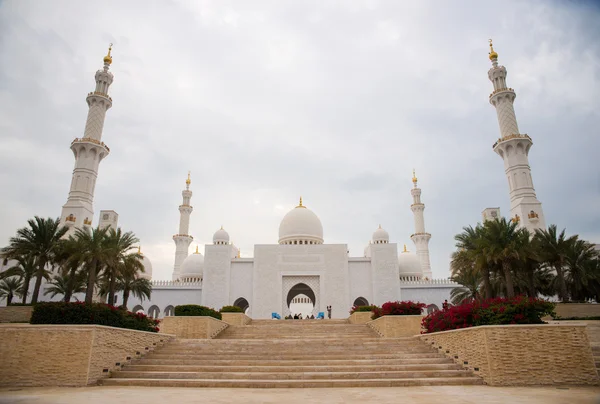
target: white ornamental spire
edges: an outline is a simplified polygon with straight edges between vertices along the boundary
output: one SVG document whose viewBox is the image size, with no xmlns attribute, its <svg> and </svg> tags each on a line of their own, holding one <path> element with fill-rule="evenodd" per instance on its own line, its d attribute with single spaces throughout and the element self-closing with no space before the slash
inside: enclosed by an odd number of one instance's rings
<svg viewBox="0 0 600 404">
<path fill-rule="evenodd" d="M 528 154 L 533 143 L 531 138 L 526 134 L 520 134 L 513 105 L 516 95 L 515 91 L 507 86 L 506 80 L 507 74 L 506 67 L 498 65 L 498 54 L 494 51 L 491 38 L 489 57 L 492 63 L 492 67 L 488 72 L 488 78 L 493 84 L 494 91 L 489 95 L 489 101 L 496 109 L 500 132 L 500 137 L 493 146 L 493 150 L 503 159 L 508 182 L 511 204 L 511 220 L 515 221 L 532 232 L 538 228 L 544 229 L 546 225 L 541 202 L 537 199 L 533 183 L 528 158 Z"/>
<path fill-rule="evenodd" d="M 193 210 L 191 203 L 192 192 L 189 189 L 191 183 L 190 172 L 188 172 L 188 176 L 186 180 L 186 189 L 182 191 L 183 202 L 179 207 L 180 215 L 179 230 L 178 234 L 174 235 L 173 239 L 176 245 L 176 249 L 174 267 L 172 278 L 174 280 L 178 280 L 180 276 L 180 269 L 183 262 L 188 255 L 190 245 L 193 239 L 193 237 L 189 235 L 189 224 L 190 216 Z"/>
<path fill-rule="evenodd" d="M 112 45 L 111 43 L 107 55 L 103 58 L 104 64 L 103 68 L 97 71 L 95 75 L 96 86 L 94 91 L 89 93 L 86 98 L 89 109 L 83 137 L 74 139 L 70 146 L 75 158 L 75 166 L 73 171 L 71 185 L 67 202 L 63 207 L 61 215 L 61 223 L 70 227 L 69 235 L 76 228 L 91 225 L 93 217 L 93 200 L 99 165 L 102 160 L 109 154 L 110 150 L 101 140 L 106 111 L 112 106 L 112 100 L 108 95 L 109 88 L 113 81 L 113 74 L 108 71 L 112 60 L 111 52 Z"/>
<path fill-rule="evenodd" d="M 415 229 L 415 233 L 411 235 L 411 239 L 415 245 L 416 249 L 416 252 L 420 262 L 422 274 L 422 279 L 428 280 L 432 279 L 432 274 L 428 246 L 431 235 L 425 231 L 424 218 L 424 213 L 425 205 L 420 201 L 421 189 L 417 187 L 417 178 L 413 169 L 413 176 L 412 180 L 414 186 L 411 192 L 413 199 L 413 204 L 411 205 L 411 209 L 414 215 Z"/>
</svg>

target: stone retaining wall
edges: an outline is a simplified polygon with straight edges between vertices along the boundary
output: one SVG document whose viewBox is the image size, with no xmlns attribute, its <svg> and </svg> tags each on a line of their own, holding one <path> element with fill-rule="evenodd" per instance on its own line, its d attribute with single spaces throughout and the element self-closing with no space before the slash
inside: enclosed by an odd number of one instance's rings
<svg viewBox="0 0 600 404">
<path fill-rule="evenodd" d="M 170 316 L 163 318 L 160 325 L 161 333 L 171 334 L 183 339 L 211 339 L 215 337 L 229 325 L 225 322 L 209 316 Z"/>
<path fill-rule="evenodd" d="M 460 364 L 482 377 L 487 384 L 495 386 L 544 385 L 598 385 L 598 378 L 586 329 L 585 324 L 549 325 L 525 325 L 483 326 L 421 335 L 420 338 Z"/>
<path fill-rule="evenodd" d="M 0 323 L 29 323 L 33 309 L 33 306 L 9 306 L 5 307 L 0 307 Z"/>
<path fill-rule="evenodd" d="M 365 324 L 371 321 L 371 316 L 374 314 L 370 311 L 371 312 L 356 312 L 350 315 L 349 319 L 349 323 L 352 324 Z"/>
<path fill-rule="evenodd" d="M 600 304 L 574 303 L 557 303 L 555 309 L 556 315 L 561 318 L 582 317 L 592 317 L 596 316 L 600 317 Z"/>
<path fill-rule="evenodd" d="M 243 313 L 221 313 L 222 315 L 222 321 L 225 322 L 230 325 L 241 326 L 249 324 L 252 320 L 252 319 L 245 314 Z"/>
<path fill-rule="evenodd" d="M 387 315 L 368 322 L 367 325 L 377 332 L 382 338 L 392 338 L 405 337 L 419 335 L 421 331 L 421 323 L 424 316 L 418 315 L 410 315 L 406 316 L 398 315 Z"/>
<path fill-rule="evenodd" d="M 170 340 L 174 336 L 162 334 L 95 325 L 45 325 L 5 324 L 0 326 L 0 358 L 2 358 L 0 368 L 0 386 L 84 386 L 97 383 L 101 378 L 108 377 L 110 370 L 115 370 L 131 359 L 138 358 Z"/>
</svg>

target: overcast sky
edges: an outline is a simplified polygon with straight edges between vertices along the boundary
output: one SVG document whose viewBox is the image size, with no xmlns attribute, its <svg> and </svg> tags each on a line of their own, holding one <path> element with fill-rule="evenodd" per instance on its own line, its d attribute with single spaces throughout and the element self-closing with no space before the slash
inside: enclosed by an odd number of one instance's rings
<svg viewBox="0 0 600 404">
<path fill-rule="evenodd" d="M 491 150 L 499 134 L 495 110 L 487 101 L 493 85 L 488 81 L 488 38 L 493 38 L 500 63 L 508 68 L 508 85 L 516 90 L 515 108 L 520 130 L 535 141 L 529 156 L 535 188 L 548 222 L 591 241 L 600 242 L 600 7 L 583 1 L 426 2 L 374 1 L 36 1 L 0 1 L 0 242 L 1 246 L 34 215 L 57 217 L 66 203 L 74 161 L 69 142 L 83 134 L 87 113 L 86 94 L 94 89 L 94 72 L 100 68 L 109 43 L 113 42 L 113 107 L 107 114 L 102 138 L 112 153 L 101 163 L 95 194 L 95 225 L 101 209 L 117 210 L 122 228 L 134 231 L 154 266 L 154 279 L 171 279 L 175 247 L 171 237 L 178 231 L 179 207 L 188 169 L 192 171 L 191 249 L 212 242 L 212 235 L 222 224 L 245 256 L 253 256 L 253 244 L 276 244 L 280 219 L 303 197 L 305 204 L 321 218 L 326 243 L 347 243 L 352 256 L 360 256 L 379 223 L 390 233 L 391 242 L 406 243 L 412 252 L 411 171 L 416 168 L 422 193 L 434 277 L 447 277 L 454 236 L 463 226 L 477 224 L 485 207 L 500 207 L 503 214 L 509 213 L 508 187 L 501 158 Z"/>
</svg>

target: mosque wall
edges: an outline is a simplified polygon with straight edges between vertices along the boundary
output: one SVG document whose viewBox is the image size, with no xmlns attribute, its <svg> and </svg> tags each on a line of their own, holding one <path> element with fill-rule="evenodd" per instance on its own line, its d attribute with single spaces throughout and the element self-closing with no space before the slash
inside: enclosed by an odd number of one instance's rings
<svg viewBox="0 0 600 404">
<path fill-rule="evenodd" d="M 239 298 L 245 298 L 250 304 L 252 301 L 252 290 L 254 266 L 254 262 L 249 260 L 250 261 L 240 262 L 235 261 L 231 263 L 231 268 L 230 291 L 228 305 L 232 305 Z"/>
<path fill-rule="evenodd" d="M 231 245 L 205 245 L 205 253 L 203 283 L 202 305 L 217 309 L 229 304 L 229 293 L 231 274 Z"/>
<path fill-rule="evenodd" d="M 413 287 L 405 287 L 401 286 L 400 296 L 403 301 L 409 300 L 422 302 L 428 304 L 436 304 L 441 310 L 442 306 L 442 303 L 446 300 L 450 301 L 450 292 L 457 285 L 451 286 L 435 287 L 433 286 L 429 287 L 425 286 Z"/>
<path fill-rule="evenodd" d="M 316 295 L 317 303 L 315 310 L 325 312 L 328 305 L 332 305 L 332 317 L 339 318 L 347 317 L 349 302 L 348 261 L 346 245 L 256 245 L 255 250 L 252 300 L 250 304 L 250 316 L 255 319 L 270 318 L 273 312 L 281 314 L 287 310 L 283 288 L 285 277 L 294 277 L 299 283 L 304 276 Z M 314 286 L 315 277 L 318 277 L 318 283 Z"/>
<path fill-rule="evenodd" d="M 371 244 L 371 275 L 374 300 L 369 303 L 380 305 L 388 301 L 396 301 L 400 295 L 398 257 L 397 244 L 393 243 L 387 244 Z"/>
<path fill-rule="evenodd" d="M 363 259 L 352 259 L 348 262 L 349 286 L 350 291 L 349 292 L 350 306 L 346 309 L 350 310 L 354 301 L 359 297 L 366 298 L 370 305 L 373 300 L 373 291 L 371 275 L 371 263 L 370 259 L 365 258 Z"/>
<path fill-rule="evenodd" d="M 143 301 L 131 295 L 128 300 L 128 309 L 132 311 L 137 307 L 141 306 L 146 314 L 150 314 L 150 308 L 155 307 L 160 313 L 158 318 L 165 317 L 165 309 L 170 306 L 174 307 L 178 305 L 191 304 L 201 304 L 202 294 L 202 290 L 199 286 L 194 288 L 190 287 L 156 288 L 152 290 L 150 301 L 146 299 Z M 122 291 L 117 294 L 117 306 L 123 302 Z M 214 308 L 218 310 L 221 306 Z"/>
</svg>

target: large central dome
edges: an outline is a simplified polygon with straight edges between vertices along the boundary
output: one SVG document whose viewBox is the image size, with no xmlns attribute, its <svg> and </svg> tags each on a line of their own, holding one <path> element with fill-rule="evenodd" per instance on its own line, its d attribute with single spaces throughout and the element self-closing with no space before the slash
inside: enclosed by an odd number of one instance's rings
<svg viewBox="0 0 600 404">
<path fill-rule="evenodd" d="M 317 215 L 302 204 L 302 198 L 300 198 L 300 202 L 298 206 L 286 214 L 282 220 L 279 229 L 279 244 L 323 244 L 323 230 L 321 222 Z"/>
</svg>

